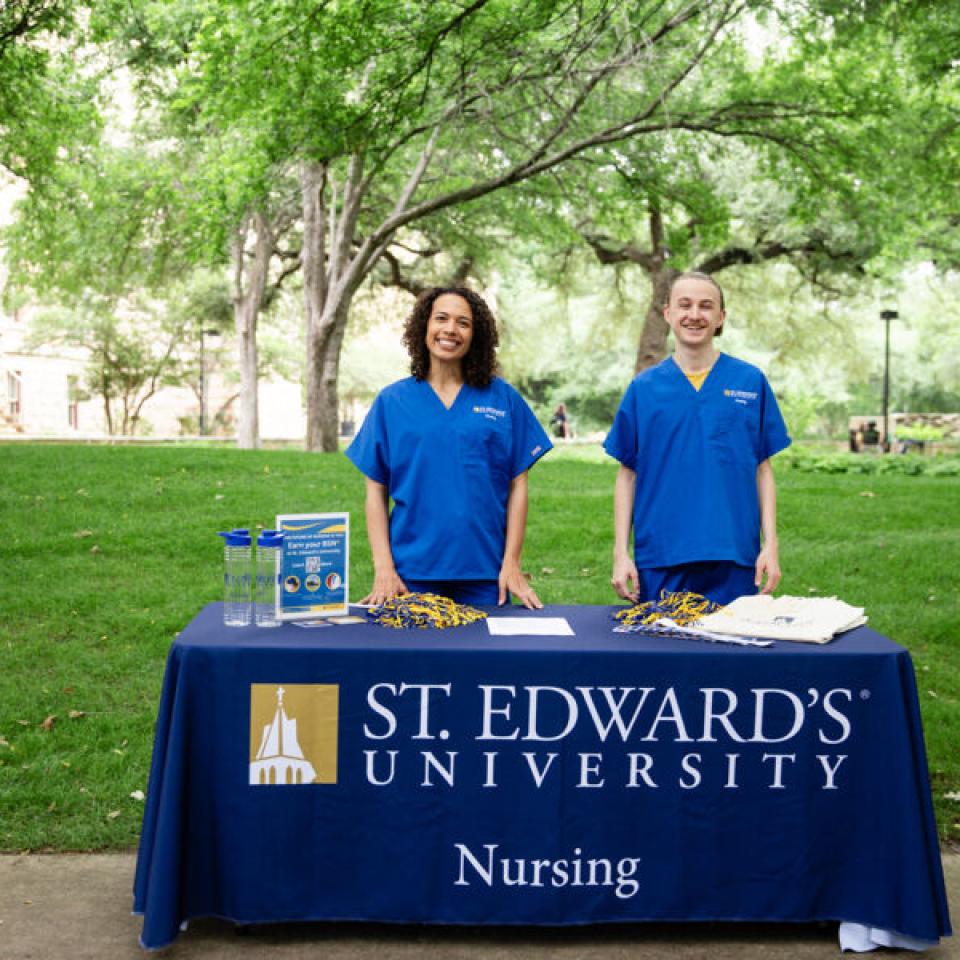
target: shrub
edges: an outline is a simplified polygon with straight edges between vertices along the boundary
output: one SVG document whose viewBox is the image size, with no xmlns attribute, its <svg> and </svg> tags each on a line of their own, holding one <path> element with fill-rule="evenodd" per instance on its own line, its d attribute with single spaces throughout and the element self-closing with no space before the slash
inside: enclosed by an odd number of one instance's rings
<svg viewBox="0 0 960 960">
<path fill-rule="evenodd" d="M 907 476 L 934 476 L 953 477 L 960 476 L 960 455 L 937 455 L 928 457 L 906 456 L 893 454 L 881 455 L 843 453 L 826 453 L 798 447 L 789 449 L 775 459 L 778 467 L 810 473 L 839 474 L 887 474 Z"/>
</svg>

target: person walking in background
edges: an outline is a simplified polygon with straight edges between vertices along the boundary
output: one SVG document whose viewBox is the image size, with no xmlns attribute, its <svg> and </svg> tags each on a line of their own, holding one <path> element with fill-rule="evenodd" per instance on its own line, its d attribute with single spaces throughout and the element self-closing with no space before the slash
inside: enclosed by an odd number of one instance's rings
<svg viewBox="0 0 960 960">
<path fill-rule="evenodd" d="M 636 376 L 626 391 L 603 446 L 620 464 L 615 484 L 614 507 L 615 536 L 612 585 L 621 597 L 634 601 L 657 600 L 663 590 L 693 591 L 723 605 L 744 594 L 774 591 L 781 577 L 777 542 L 775 482 L 770 458 L 791 442 L 771 388 L 759 368 L 717 351 L 713 340 L 722 333 L 726 310 L 722 290 L 712 277 L 698 272 L 680 273 L 671 286 L 664 314 L 675 340 L 673 356 Z"/>
<path fill-rule="evenodd" d="M 462 603 L 489 605 L 505 602 L 511 593 L 530 609 L 543 606 L 520 569 L 528 506 L 527 472 L 553 445 L 519 392 L 496 375 L 497 329 L 495 319 L 484 299 L 464 287 L 434 288 L 420 295 L 406 323 L 402 339 L 410 357 L 412 376 L 391 384 L 379 394 L 346 455 L 366 477 L 366 520 L 374 567 L 374 584 L 362 602 L 376 605 L 405 592 L 435 592 Z"/>
<path fill-rule="evenodd" d="M 569 439 L 573 437 L 572 430 L 564 403 L 560 403 L 556 408 L 551 418 L 550 422 L 554 436 L 563 439 Z"/>
</svg>

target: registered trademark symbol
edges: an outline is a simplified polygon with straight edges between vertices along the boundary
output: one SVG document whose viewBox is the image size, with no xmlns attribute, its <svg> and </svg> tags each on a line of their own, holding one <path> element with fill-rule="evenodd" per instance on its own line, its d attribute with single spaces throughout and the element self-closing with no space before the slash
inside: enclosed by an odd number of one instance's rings
<svg viewBox="0 0 960 960">
<path fill-rule="evenodd" d="M 871 695 L 870 690 L 866 689 L 862 689 L 859 694 L 861 700 L 865 701 L 870 699 Z"/>
</svg>

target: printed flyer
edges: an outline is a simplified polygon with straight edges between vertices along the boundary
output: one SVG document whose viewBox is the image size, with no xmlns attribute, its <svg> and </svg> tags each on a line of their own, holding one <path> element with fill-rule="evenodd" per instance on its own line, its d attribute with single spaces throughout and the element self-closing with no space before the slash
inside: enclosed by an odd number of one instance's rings
<svg viewBox="0 0 960 960">
<path fill-rule="evenodd" d="M 277 528 L 284 536 L 280 575 L 278 579 L 278 617 L 283 620 L 344 615 L 348 609 L 349 536 L 349 513 L 318 513 L 277 515 Z"/>
</svg>

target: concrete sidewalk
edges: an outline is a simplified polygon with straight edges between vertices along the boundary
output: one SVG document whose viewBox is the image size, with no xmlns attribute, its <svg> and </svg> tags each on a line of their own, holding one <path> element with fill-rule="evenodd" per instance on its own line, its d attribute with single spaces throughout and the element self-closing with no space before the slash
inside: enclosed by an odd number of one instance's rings
<svg viewBox="0 0 960 960">
<path fill-rule="evenodd" d="M 802 925 L 718 924 L 654 924 L 580 928 L 463 928 L 330 923 L 280 925 L 260 928 L 241 936 L 227 921 L 194 921 L 173 946 L 151 956 L 190 960 L 302 960 L 418 960 L 425 955 L 440 960 L 647 960 L 667 956 L 674 960 L 818 960 L 839 956 L 835 924 Z M 0 960 L 142 960 L 149 955 L 137 945 L 142 920 L 130 914 L 134 854 L 98 855 L 0 855 Z M 943 855 L 952 919 L 960 923 L 960 852 Z M 948 939 L 923 956 L 929 960 L 960 960 L 960 936 Z"/>
</svg>

